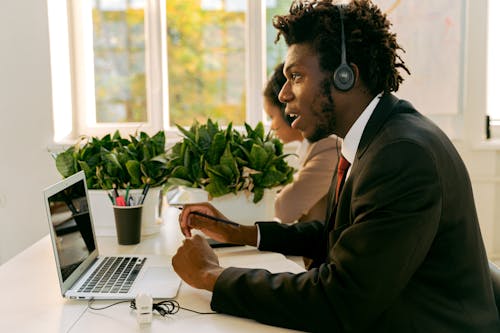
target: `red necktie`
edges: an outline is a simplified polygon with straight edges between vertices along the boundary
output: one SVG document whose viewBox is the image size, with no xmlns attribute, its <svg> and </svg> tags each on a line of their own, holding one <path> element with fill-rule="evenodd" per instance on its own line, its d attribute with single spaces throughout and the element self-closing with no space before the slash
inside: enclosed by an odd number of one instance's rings
<svg viewBox="0 0 500 333">
<path fill-rule="evenodd" d="M 339 201 L 338 200 L 339 195 L 345 180 L 347 173 L 348 168 L 349 169 L 350 165 L 349 160 L 348 162 L 342 154 L 341 156 L 338 164 L 337 173 L 337 180 L 335 196 L 335 202 Z"/>
</svg>

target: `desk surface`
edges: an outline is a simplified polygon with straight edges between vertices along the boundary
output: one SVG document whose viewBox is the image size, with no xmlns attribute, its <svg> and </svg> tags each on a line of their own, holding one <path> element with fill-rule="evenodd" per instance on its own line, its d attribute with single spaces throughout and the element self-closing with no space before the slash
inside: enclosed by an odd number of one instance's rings
<svg viewBox="0 0 500 333">
<path fill-rule="evenodd" d="M 141 326 L 137 324 L 135 312 L 130 310 L 127 302 L 99 311 L 89 309 L 86 301 L 68 300 L 61 297 L 50 240 L 48 235 L 0 267 L 0 288 L 2 299 L 0 303 L 0 332 L 100 332 L 104 331 L 123 332 L 293 332 L 285 329 L 264 325 L 251 320 L 219 314 L 202 315 L 182 310 L 176 314 L 166 317 L 155 315 L 151 324 Z M 164 223 L 158 234 L 143 237 L 138 245 L 126 246 L 118 245 L 115 237 L 98 237 L 98 246 L 101 254 L 127 254 L 131 253 L 164 255 L 171 258 L 183 238 L 177 227 L 176 209 L 170 209 L 164 215 Z M 303 268 L 279 254 L 261 252 L 249 247 L 222 248 L 217 250 L 221 265 L 225 267 L 230 266 L 264 268 L 274 272 L 301 272 Z M 201 312 L 210 312 L 211 293 L 203 290 L 197 290 L 182 282 L 177 299 L 181 306 Z M 100 307 L 115 303 L 112 301 L 95 301 L 93 306 Z"/>
</svg>

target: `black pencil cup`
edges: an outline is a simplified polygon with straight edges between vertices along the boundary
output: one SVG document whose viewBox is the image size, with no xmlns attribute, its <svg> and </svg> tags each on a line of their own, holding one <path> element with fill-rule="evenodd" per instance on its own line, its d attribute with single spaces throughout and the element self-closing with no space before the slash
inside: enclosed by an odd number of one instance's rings
<svg viewBox="0 0 500 333">
<path fill-rule="evenodd" d="M 142 205 L 135 206 L 113 206 L 115 219 L 115 225 L 116 227 L 118 244 L 122 245 L 126 245 L 139 244 L 141 237 L 141 225 Z"/>
</svg>

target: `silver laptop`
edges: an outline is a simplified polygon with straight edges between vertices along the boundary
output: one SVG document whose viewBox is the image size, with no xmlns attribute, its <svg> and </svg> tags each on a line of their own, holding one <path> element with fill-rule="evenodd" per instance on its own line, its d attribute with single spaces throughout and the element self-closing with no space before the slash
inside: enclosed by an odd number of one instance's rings
<svg viewBox="0 0 500 333">
<path fill-rule="evenodd" d="M 175 298 L 180 284 L 180 279 L 174 271 L 169 258 L 164 256 L 132 255 L 100 256 L 94 231 L 92 213 L 89 203 L 86 183 L 83 170 L 47 188 L 43 192 L 53 249 L 62 296 L 72 299 L 133 299 L 140 293 L 146 293 L 157 299 Z"/>
</svg>

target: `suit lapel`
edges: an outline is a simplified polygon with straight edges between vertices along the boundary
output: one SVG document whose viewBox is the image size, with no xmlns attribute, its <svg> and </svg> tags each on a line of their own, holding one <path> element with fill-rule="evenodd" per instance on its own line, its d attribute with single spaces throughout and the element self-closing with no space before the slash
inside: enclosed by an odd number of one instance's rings
<svg viewBox="0 0 500 333">
<path fill-rule="evenodd" d="M 361 137 L 360 142 L 356 154 L 356 159 L 360 159 L 369 146 L 375 136 L 386 121 L 389 116 L 393 113 L 394 107 L 399 100 L 399 99 L 392 94 L 384 93 L 376 107 L 373 112 L 365 128 Z"/>
</svg>

